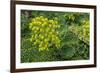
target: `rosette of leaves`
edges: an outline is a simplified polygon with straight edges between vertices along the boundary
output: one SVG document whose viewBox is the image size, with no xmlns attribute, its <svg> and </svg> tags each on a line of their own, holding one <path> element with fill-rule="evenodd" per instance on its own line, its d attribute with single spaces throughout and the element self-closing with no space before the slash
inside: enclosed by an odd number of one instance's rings
<svg viewBox="0 0 100 73">
<path fill-rule="evenodd" d="M 59 30 L 60 26 L 58 23 L 58 21 L 46 18 L 47 17 L 41 16 L 37 16 L 39 17 L 32 18 L 31 22 L 29 24 L 29 28 L 31 31 L 32 32 L 30 40 L 33 44 L 33 45 L 39 49 L 39 51 L 45 50 L 49 50 L 51 48 L 49 47 L 54 48 L 59 48 L 60 46 L 60 41 L 58 28 Z"/>
</svg>

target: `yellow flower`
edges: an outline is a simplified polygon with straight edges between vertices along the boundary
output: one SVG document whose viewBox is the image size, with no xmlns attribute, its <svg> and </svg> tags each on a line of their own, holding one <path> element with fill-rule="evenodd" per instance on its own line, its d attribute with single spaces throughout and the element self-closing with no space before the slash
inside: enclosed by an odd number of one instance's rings
<svg viewBox="0 0 100 73">
<path fill-rule="evenodd" d="M 60 24 L 59 26 L 58 21 L 54 20 L 50 19 L 52 20 L 50 20 L 47 18 L 43 16 L 41 16 L 33 18 L 31 23 L 29 25 L 30 30 L 31 29 L 33 34 L 30 40 L 31 40 L 31 43 L 33 41 L 34 42 L 34 46 L 35 46 L 40 50 L 38 51 L 47 50 L 49 49 L 49 46 L 54 46 L 59 47 L 60 45 L 60 41 L 58 40 L 60 40 L 57 34 L 59 34 L 57 30 L 59 27 L 60 29 Z M 54 43 L 54 45 L 51 44 Z"/>
<path fill-rule="evenodd" d="M 40 38 L 43 39 L 44 39 L 44 36 L 41 35 Z"/>
<path fill-rule="evenodd" d="M 58 24 L 57 20 L 56 22 L 55 20 L 55 24 Z"/>
<path fill-rule="evenodd" d="M 47 21 L 49 19 L 46 18 L 43 20 Z"/>
<path fill-rule="evenodd" d="M 33 27 L 32 30 L 33 32 L 35 29 L 35 27 Z"/>
<path fill-rule="evenodd" d="M 38 44 L 36 43 L 38 42 L 34 42 L 34 45 Z"/>
<path fill-rule="evenodd" d="M 60 25 L 58 25 L 58 28 L 60 28 Z"/>
<path fill-rule="evenodd" d="M 39 47 L 42 47 L 42 44 L 39 44 Z"/>
<path fill-rule="evenodd" d="M 50 25 L 49 23 L 49 27 L 52 27 L 51 23 Z"/>
<path fill-rule="evenodd" d="M 48 42 L 48 39 L 44 39 L 45 42 Z"/>
</svg>

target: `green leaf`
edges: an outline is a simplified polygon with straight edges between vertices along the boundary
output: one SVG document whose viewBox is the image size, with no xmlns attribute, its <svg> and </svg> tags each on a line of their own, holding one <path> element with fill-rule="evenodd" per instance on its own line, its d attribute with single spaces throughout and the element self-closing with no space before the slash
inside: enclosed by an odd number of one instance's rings
<svg viewBox="0 0 100 73">
<path fill-rule="evenodd" d="M 64 46 L 62 48 L 62 57 L 66 60 L 70 59 L 75 53 L 76 52 L 74 48 L 73 47 L 69 47 L 68 45 Z"/>
</svg>

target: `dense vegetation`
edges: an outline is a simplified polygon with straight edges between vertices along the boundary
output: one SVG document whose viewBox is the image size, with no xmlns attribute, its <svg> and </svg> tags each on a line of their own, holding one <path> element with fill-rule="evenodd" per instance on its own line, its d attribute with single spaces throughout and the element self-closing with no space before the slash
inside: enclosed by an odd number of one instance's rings
<svg viewBox="0 0 100 73">
<path fill-rule="evenodd" d="M 76 60 L 82 60 L 89 59 L 89 38 L 90 34 L 89 30 L 89 13 L 85 13 L 71 12 L 62 12 L 44 11 L 35 11 L 21 10 L 21 62 L 37 62 L 54 61 L 59 61 Z"/>
</svg>

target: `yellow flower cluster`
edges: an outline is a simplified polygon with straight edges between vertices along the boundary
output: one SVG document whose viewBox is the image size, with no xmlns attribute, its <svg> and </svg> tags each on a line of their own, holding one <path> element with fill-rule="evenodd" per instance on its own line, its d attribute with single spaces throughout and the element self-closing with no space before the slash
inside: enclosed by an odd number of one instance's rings
<svg viewBox="0 0 100 73">
<path fill-rule="evenodd" d="M 83 35 L 83 40 L 89 44 L 89 43 L 90 33 L 89 35 L 90 31 L 89 33 L 90 27 L 89 29 L 90 25 L 88 24 L 90 24 L 88 20 L 84 21 L 83 22 L 83 27 L 82 25 L 83 30 L 83 34 L 81 36 Z"/>
<path fill-rule="evenodd" d="M 49 47 L 54 46 L 57 48 L 61 47 L 60 46 L 59 32 L 58 29 L 60 28 L 60 24 L 59 26 L 58 21 L 54 20 L 50 20 L 47 18 L 42 16 L 38 16 L 40 17 L 33 18 L 30 24 L 29 23 L 29 28 L 30 28 L 32 32 L 32 36 L 30 40 L 32 41 L 30 42 L 33 42 L 36 47 L 37 45 L 37 49 L 38 47 L 40 51 L 45 50 L 49 50 Z"/>
</svg>

